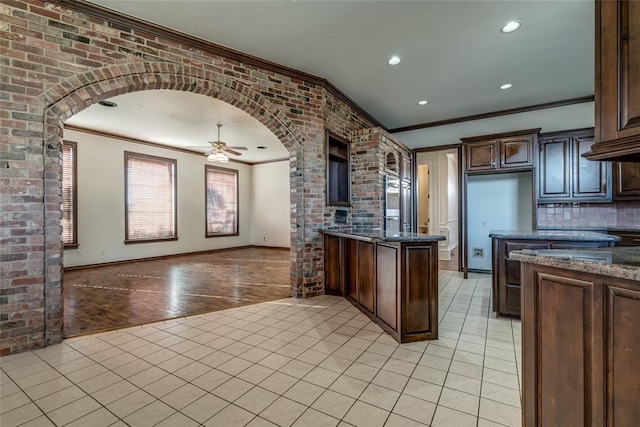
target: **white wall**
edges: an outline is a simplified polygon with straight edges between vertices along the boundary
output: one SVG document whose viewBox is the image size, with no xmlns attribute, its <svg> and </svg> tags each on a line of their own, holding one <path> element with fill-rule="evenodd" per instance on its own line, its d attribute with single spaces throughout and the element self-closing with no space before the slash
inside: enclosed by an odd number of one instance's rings
<svg viewBox="0 0 640 427">
<path fill-rule="evenodd" d="M 528 172 L 511 173 L 469 176 L 467 182 L 468 253 L 468 269 L 491 271 L 491 259 L 492 255 L 491 240 L 488 236 L 492 230 L 531 230 L 533 209 L 532 202 L 532 174 Z M 480 248 L 484 250 L 483 256 L 477 257 L 473 255 L 473 248 Z"/>
<path fill-rule="evenodd" d="M 448 221 L 447 225 L 449 230 L 448 248 L 449 252 L 459 245 L 459 235 L 458 230 L 459 226 L 458 213 L 459 186 L 458 179 L 458 156 L 456 151 L 446 152 L 447 160 L 447 180 L 448 202 Z"/>
<path fill-rule="evenodd" d="M 78 249 L 64 251 L 64 265 L 68 267 L 100 263 L 247 245 L 251 244 L 251 222 L 253 209 L 269 212 L 269 205 L 251 205 L 252 166 L 230 162 L 223 167 L 239 170 L 239 236 L 205 238 L 204 166 L 207 162 L 204 156 L 196 155 L 74 131 L 66 130 L 64 135 L 65 139 L 78 142 Z M 177 159 L 178 241 L 145 243 L 125 245 L 124 216 L 124 151 L 129 151 Z M 288 188 L 288 176 L 285 182 Z"/>
<path fill-rule="evenodd" d="M 289 175 L 290 169 L 289 160 L 278 162 L 253 165 L 251 195 L 253 208 L 251 214 L 251 244 L 263 246 L 290 247 L 290 180 Z"/>
</svg>

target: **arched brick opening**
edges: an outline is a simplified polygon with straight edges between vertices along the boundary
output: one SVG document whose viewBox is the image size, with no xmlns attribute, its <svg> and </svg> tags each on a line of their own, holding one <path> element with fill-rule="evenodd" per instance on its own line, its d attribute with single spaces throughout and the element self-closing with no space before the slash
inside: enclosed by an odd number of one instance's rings
<svg viewBox="0 0 640 427">
<path fill-rule="evenodd" d="M 44 143 L 45 255 L 45 346 L 62 341 L 63 302 L 62 297 L 62 266 L 63 248 L 61 236 L 61 146 L 65 120 L 91 105 L 114 96 L 137 91 L 160 89 L 187 91 L 212 97 L 230 104 L 246 112 L 270 129 L 288 150 L 290 154 L 291 224 L 290 242 L 291 266 L 291 296 L 304 296 L 304 257 L 305 252 L 303 150 L 305 138 L 293 122 L 265 97 L 248 86 L 228 76 L 194 67 L 168 63 L 130 63 L 97 69 L 71 77 L 40 95 L 38 100 L 45 106 L 44 117 Z"/>
</svg>

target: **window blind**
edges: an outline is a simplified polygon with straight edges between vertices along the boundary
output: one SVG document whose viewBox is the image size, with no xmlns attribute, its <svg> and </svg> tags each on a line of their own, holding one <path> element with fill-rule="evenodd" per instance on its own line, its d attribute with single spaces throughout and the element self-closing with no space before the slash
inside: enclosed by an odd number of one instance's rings
<svg viewBox="0 0 640 427">
<path fill-rule="evenodd" d="M 126 166 L 125 176 L 126 180 L 126 232 L 126 243 L 132 243 L 138 241 L 177 239 L 176 184 L 176 160 L 128 152 L 125 152 Z"/>
<path fill-rule="evenodd" d="M 234 170 L 205 165 L 206 195 L 206 237 L 230 235 L 235 235 L 239 234 L 238 221 L 238 171 Z"/>
<path fill-rule="evenodd" d="M 64 141 L 62 147 L 62 237 L 63 245 L 67 247 L 77 245 L 77 180 L 76 171 L 77 143 L 70 141 Z"/>
</svg>

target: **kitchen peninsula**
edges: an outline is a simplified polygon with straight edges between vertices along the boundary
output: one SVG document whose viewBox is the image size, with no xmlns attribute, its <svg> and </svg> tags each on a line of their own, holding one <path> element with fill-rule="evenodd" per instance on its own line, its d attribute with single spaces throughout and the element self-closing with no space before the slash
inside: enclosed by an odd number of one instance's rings
<svg viewBox="0 0 640 427">
<path fill-rule="evenodd" d="M 400 343 L 438 339 L 438 241 L 445 240 L 445 236 L 402 232 L 388 232 L 378 229 L 343 228 L 323 228 L 325 263 L 325 293 L 342 296 L 346 298 Z"/>
<path fill-rule="evenodd" d="M 640 417 L 640 365 L 637 360 L 640 352 L 640 249 L 636 247 L 616 247 L 590 250 L 525 250 L 512 252 L 509 257 L 522 263 L 523 294 L 522 298 L 523 412 L 523 426 L 530 427 L 548 425 L 571 426 L 636 426 Z"/>
</svg>

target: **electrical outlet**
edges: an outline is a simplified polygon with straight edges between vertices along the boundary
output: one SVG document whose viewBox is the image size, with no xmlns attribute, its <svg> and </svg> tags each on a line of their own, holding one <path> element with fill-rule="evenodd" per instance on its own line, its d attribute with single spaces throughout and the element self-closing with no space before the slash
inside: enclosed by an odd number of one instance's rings
<svg viewBox="0 0 640 427">
<path fill-rule="evenodd" d="M 571 219 L 571 212 L 569 211 L 565 211 L 564 214 L 564 219 L 568 220 Z"/>
<path fill-rule="evenodd" d="M 472 257 L 479 257 L 483 258 L 484 256 L 484 248 L 472 248 Z"/>
</svg>

